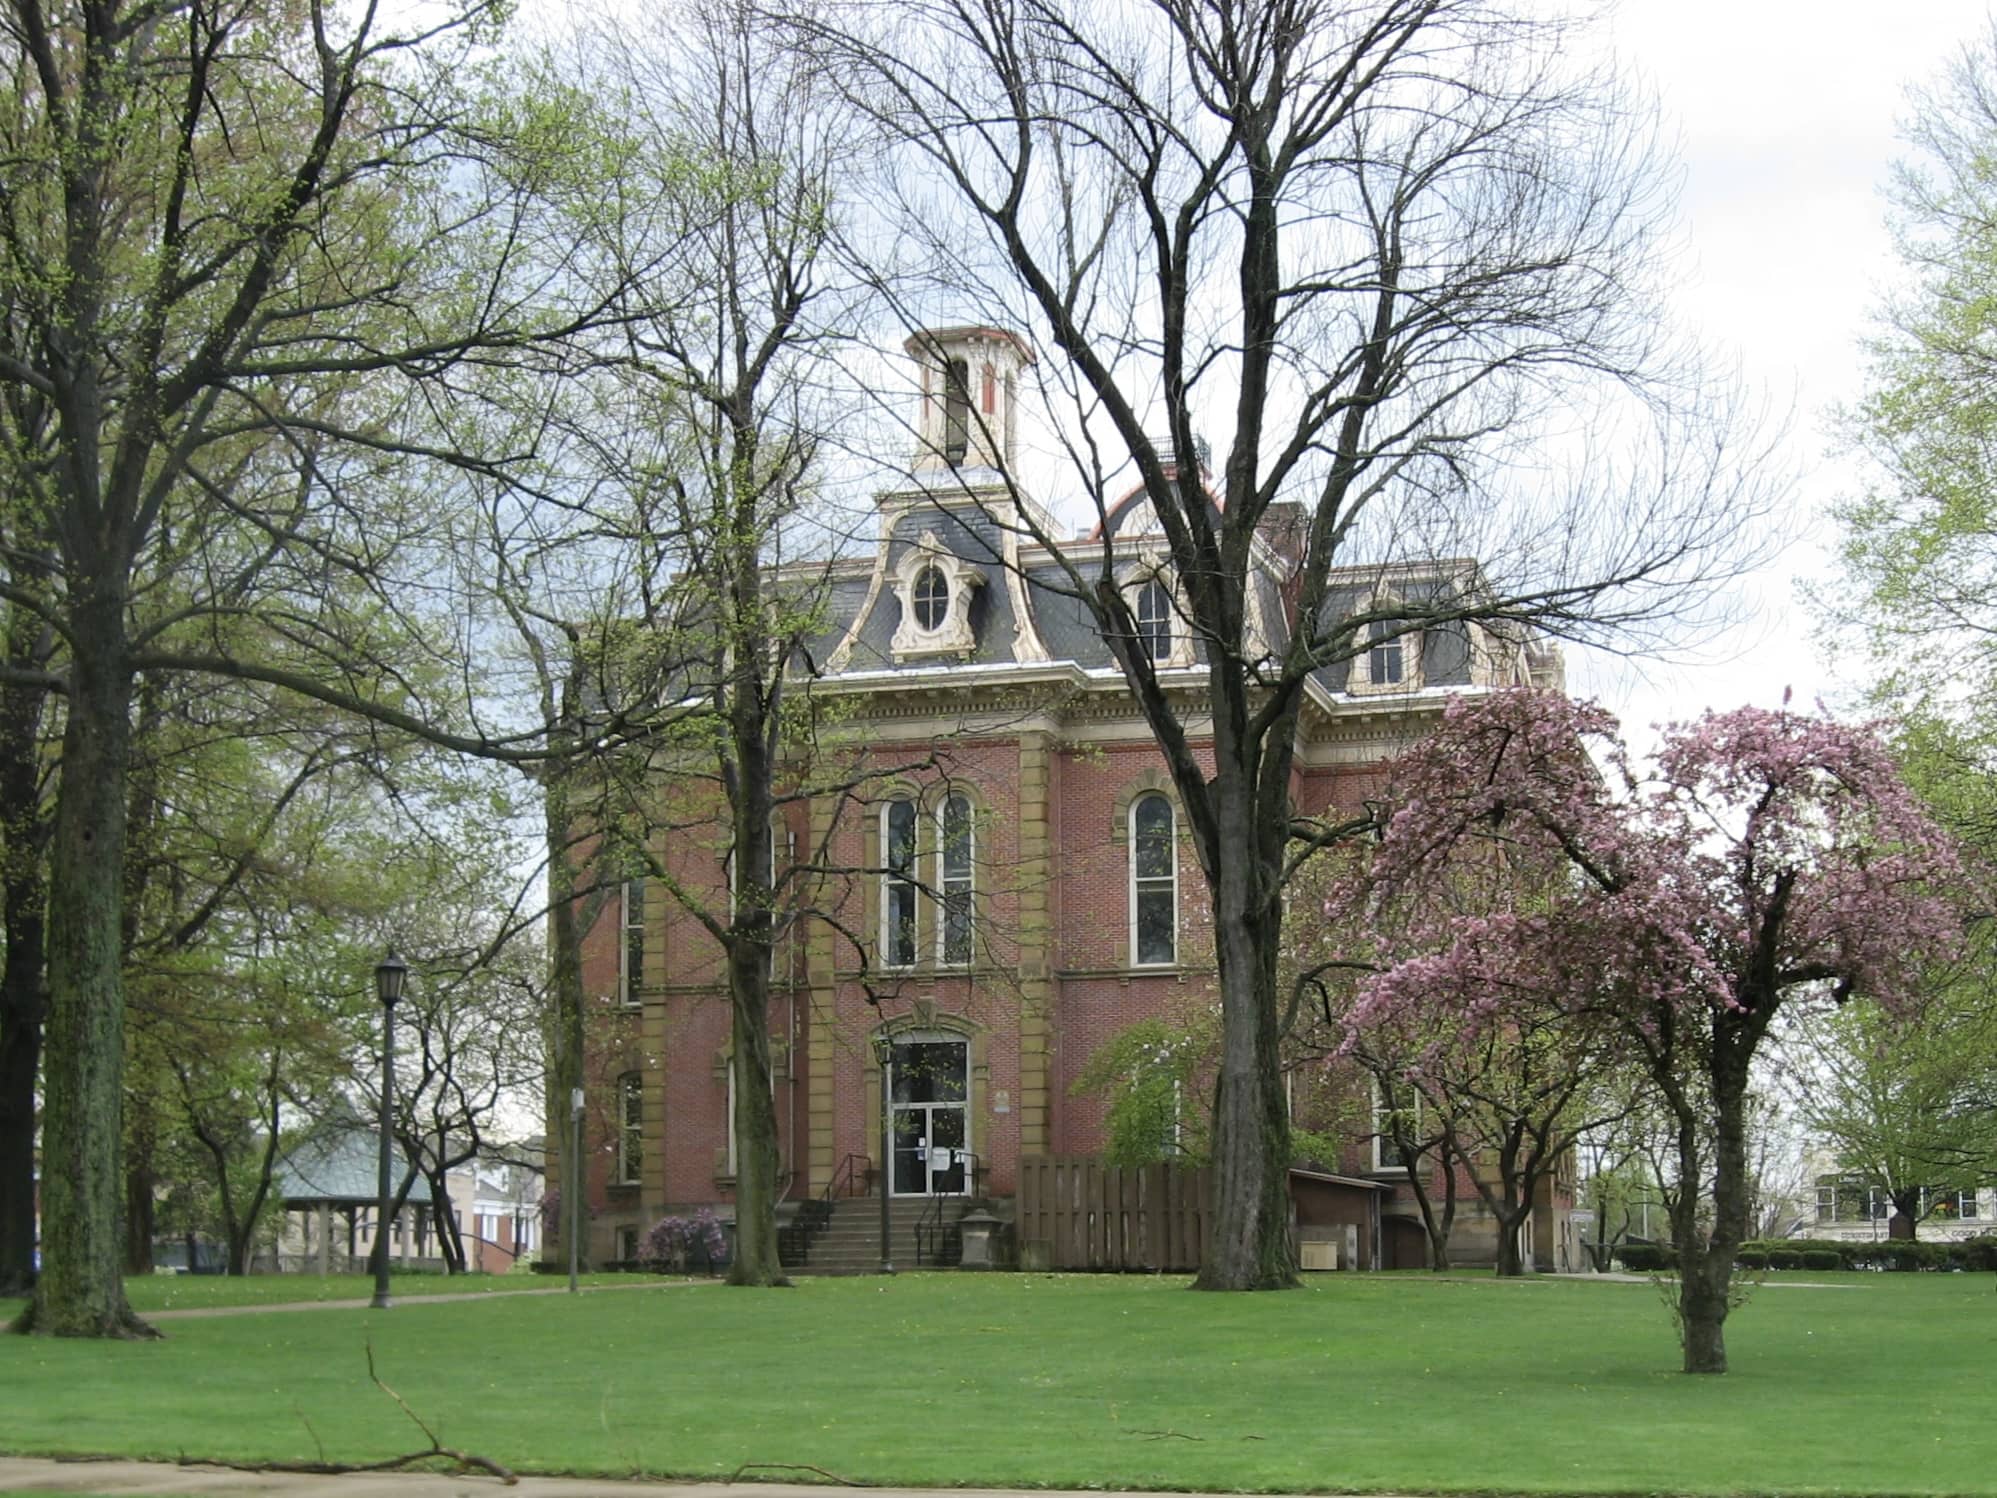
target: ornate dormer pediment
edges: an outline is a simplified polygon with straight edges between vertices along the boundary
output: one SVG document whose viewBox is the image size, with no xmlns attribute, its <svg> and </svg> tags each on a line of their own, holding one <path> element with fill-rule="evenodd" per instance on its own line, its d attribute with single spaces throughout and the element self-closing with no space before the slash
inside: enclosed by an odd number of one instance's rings
<svg viewBox="0 0 1997 1498">
<path fill-rule="evenodd" d="M 909 547 L 894 570 L 892 584 L 902 615 L 889 647 L 897 661 L 968 654 L 977 644 L 971 621 L 972 595 L 986 582 L 982 571 L 944 547 L 933 531 L 925 530 L 915 544 Z"/>
</svg>

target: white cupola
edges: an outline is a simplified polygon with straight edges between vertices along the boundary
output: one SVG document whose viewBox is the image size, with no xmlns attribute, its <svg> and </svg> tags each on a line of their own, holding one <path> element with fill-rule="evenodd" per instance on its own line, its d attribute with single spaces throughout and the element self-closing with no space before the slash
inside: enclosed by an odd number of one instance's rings
<svg viewBox="0 0 1997 1498">
<path fill-rule="evenodd" d="M 903 345 L 919 369 L 921 400 L 913 468 L 916 473 L 1011 466 L 1015 457 L 1016 405 L 1021 371 L 1035 362 L 1032 352 L 1015 333 L 985 326 L 963 326 L 919 331 Z"/>
</svg>

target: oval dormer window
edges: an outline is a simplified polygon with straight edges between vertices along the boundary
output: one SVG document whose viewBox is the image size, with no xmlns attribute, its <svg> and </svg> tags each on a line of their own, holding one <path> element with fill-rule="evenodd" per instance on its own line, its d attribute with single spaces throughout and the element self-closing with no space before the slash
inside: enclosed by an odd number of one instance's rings
<svg viewBox="0 0 1997 1498">
<path fill-rule="evenodd" d="M 913 590 L 913 605 L 916 621 L 921 629 L 932 632 L 940 629 L 948 615 L 950 595 L 949 583 L 940 569 L 934 566 L 925 566 L 917 576 Z"/>
</svg>

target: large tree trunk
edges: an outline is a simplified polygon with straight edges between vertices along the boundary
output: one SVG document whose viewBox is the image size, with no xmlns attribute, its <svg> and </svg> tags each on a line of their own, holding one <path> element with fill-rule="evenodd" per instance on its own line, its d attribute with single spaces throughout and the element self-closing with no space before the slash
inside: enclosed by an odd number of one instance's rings
<svg viewBox="0 0 1997 1498">
<path fill-rule="evenodd" d="M 25 1294 L 34 1284 L 36 1092 L 46 1011 L 46 846 L 49 827 L 42 808 L 40 742 L 47 695 L 41 688 L 0 687 L 0 921 L 4 921 L 4 964 L 0 966 L 0 1295 Z M 33 650 L 22 650 L 10 634 L 9 660 L 33 665 Z"/>
<path fill-rule="evenodd" d="M 1455 1196 L 1452 1166 L 1446 1154 L 1440 1164 L 1445 1176 L 1445 1203 L 1442 1212 L 1437 1212 L 1427 1187 L 1416 1180 L 1426 1155 L 1418 1155 L 1409 1170 L 1409 1186 L 1416 1203 L 1429 1243 L 1429 1269 L 1433 1272 L 1444 1272 L 1450 1268 L 1448 1242 L 1453 1223 Z"/>
<path fill-rule="evenodd" d="M 1265 896 L 1275 874 L 1259 865 L 1267 833 L 1253 822 L 1252 775 L 1219 771 L 1211 788 L 1218 837 L 1203 853 L 1214 903 L 1214 925 L 1222 1007 L 1222 1051 L 1214 1111 L 1214 1232 L 1194 1285 L 1204 1290 L 1256 1290 L 1294 1288 L 1299 1284 L 1291 1239 L 1288 1179 L 1291 1151 L 1288 1114 L 1282 1089 L 1275 957 L 1280 938 L 1280 904 Z M 1216 754 L 1228 751 L 1223 735 Z"/>
<path fill-rule="evenodd" d="M 0 971 L 0 1296 L 26 1293 L 35 1280 L 35 1100 L 42 1036 L 42 976 L 38 959 L 32 976 L 24 972 L 28 958 L 16 959 L 16 948 L 9 939 L 4 971 Z"/>
<path fill-rule="evenodd" d="M 733 1012 L 734 1125 L 736 1140 L 736 1239 L 727 1281 L 734 1285 L 769 1286 L 788 1284 L 779 1256 L 775 1212 L 779 1164 L 768 1017 L 769 944 L 738 940 L 733 943 L 729 961 Z"/>
<path fill-rule="evenodd" d="M 462 1233 L 448 1194 L 448 1170 L 425 1172 L 431 1186 L 433 1200 L 437 1205 L 434 1214 L 439 1253 L 444 1261 L 446 1275 L 461 1275 L 468 1272 L 467 1259 Z"/>
<path fill-rule="evenodd" d="M 378 1275 L 382 1259 L 387 1258 L 392 1268 L 395 1232 L 395 1226 L 408 1209 L 407 1202 L 416 1179 L 416 1173 L 405 1168 L 403 1176 L 391 1195 L 389 1214 L 385 1222 L 377 1223 L 373 1241 L 366 1263 L 366 1273 L 371 1276 Z"/>
<path fill-rule="evenodd" d="M 153 1139 L 149 1132 L 136 1142 L 133 1159 L 128 1160 L 125 1178 L 125 1273 L 132 1275 L 149 1275 L 154 1272 L 153 1245 L 155 1230 L 155 1189 L 157 1177 L 152 1162 Z"/>
<path fill-rule="evenodd" d="M 255 1225 L 253 1221 L 232 1223 L 227 1226 L 227 1239 L 225 1273 L 233 1278 L 248 1274 L 253 1247 Z"/>
<path fill-rule="evenodd" d="M 1498 1179 L 1495 1187 L 1480 1176 L 1475 1177 L 1478 1191 L 1494 1220 L 1496 1233 L 1494 1271 L 1498 1278 L 1524 1277 L 1528 1270 L 1521 1244 L 1521 1230 L 1530 1218 L 1534 1177 L 1530 1171 L 1522 1171 L 1517 1164 L 1517 1146 L 1509 1141 L 1499 1150 Z"/>
<path fill-rule="evenodd" d="M 1494 1271 L 1499 1278 L 1524 1277 L 1527 1272 L 1521 1245 L 1521 1229 L 1529 1213 L 1516 1213 L 1508 1211 L 1496 1217 L 1497 1239 Z"/>
<path fill-rule="evenodd" d="M 99 1337 L 157 1335 L 131 1312 L 123 1292 L 122 1070 L 124 1061 L 121 915 L 132 677 L 124 661 L 124 593 L 121 584 L 99 576 L 74 605 L 70 691 L 51 865 L 44 1132 L 43 1267 L 23 1325 L 40 1334 Z"/>
<path fill-rule="evenodd" d="M 1746 1124 L 1747 1057 L 1753 1048 L 1742 1034 L 1742 1022 L 1731 1014 L 1716 1017 L 1710 1083 L 1716 1130 L 1714 1141 L 1713 1221 L 1710 1235 L 1700 1236 L 1695 1225 L 1698 1172 L 1695 1152 L 1690 1175 L 1683 1173 L 1687 1128 L 1681 1125 L 1680 1195 L 1672 1214 L 1680 1262 L 1680 1316 L 1686 1373 L 1723 1373 L 1728 1371 L 1723 1326 L 1731 1308 L 1731 1279 L 1737 1253 L 1746 1236 L 1751 1185 Z"/>
<path fill-rule="evenodd" d="M 740 547 L 730 597 L 736 631 L 729 695 L 731 764 L 722 767 L 731 789 L 732 843 L 738 890 L 726 945 L 731 1004 L 736 1152 L 736 1241 L 727 1281 L 733 1285 L 771 1287 L 788 1283 L 779 1256 L 775 1212 L 779 1159 L 769 1023 L 774 904 L 770 825 L 782 681 L 780 671 L 770 672 L 772 650 L 762 606 L 762 559 L 753 545 Z M 753 465 L 756 435 L 752 423 L 737 422 L 735 443 L 737 483 L 751 491 L 737 501 L 743 536 L 756 537 L 756 496 L 747 479 Z"/>
<path fill-rule="evenodd" d="M 551 755 L 544 777 L 544 825 L 549 871 L 549 957 L 550 1001 L 546 1098 L 547 1145 L 555 1152 L 554 1174 L 562 1199 L 562 1210 L 543 1218 L 541 1256 L 543 1263 L 566 1259 L 571 1203 L 580 1200 L 571 1194 L 586 1189 L 581 1177 L 579 1142 L 571 1105 L 572 1094 L 583 1085 L 585 999 L 582 966 L 582 924 L 576 904 L 577 879 L 569 789 L 570 755 L 576 746 L 573 729 L 557 726 L 549 732 Z M 584 1257 L 584 1243 L 576 1245 L 579 1265 Z"/>
</svg>

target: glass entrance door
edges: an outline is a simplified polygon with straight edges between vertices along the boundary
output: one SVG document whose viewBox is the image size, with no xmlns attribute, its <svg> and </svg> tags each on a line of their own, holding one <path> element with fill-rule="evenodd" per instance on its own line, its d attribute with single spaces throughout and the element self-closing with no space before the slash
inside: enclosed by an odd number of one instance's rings
<svg viewBox="0 0 1997 1498">
<path fill-rule="evenodd" d="M 960 1040 L 911 1039 L 894 1044 L 890 1082 L 893 1102 L 894 1154 L 891 1186 L 895 1195 L 963 1194 L 966 1180 L 968 1069 L 967 1044 Z"/>
</svg>

